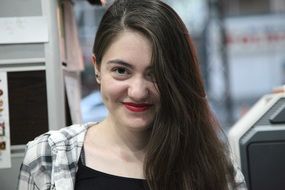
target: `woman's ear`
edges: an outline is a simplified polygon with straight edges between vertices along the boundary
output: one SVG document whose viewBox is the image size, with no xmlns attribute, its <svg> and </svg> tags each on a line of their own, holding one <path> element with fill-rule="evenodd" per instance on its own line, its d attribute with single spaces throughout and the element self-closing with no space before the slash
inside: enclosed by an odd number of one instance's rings
<svg viewBox="0 0 285 190">
<path fill-rule="evenodd" d="M 99 85 L 100 83 L 101 78 L 100 73 L 100 67 L 96 60 L 96 56 L 94 55 L 92 55 L 92 62 L 94 66 L 96 80 Z"/>
</svg>

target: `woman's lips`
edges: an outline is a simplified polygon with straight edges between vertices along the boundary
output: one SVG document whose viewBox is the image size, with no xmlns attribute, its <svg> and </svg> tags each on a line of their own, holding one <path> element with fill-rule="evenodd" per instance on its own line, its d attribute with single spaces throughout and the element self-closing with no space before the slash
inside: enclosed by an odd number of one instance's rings
<svg viewBox="0 0 285 190">
<path fill-rule="evenodd" d="M 133 112 L 142 112 L 147 110 L 153 105 L 151 104 L 139 104 L 135 103 L 123 102 L 123 105 L 129 110 Z"/>
</svg>

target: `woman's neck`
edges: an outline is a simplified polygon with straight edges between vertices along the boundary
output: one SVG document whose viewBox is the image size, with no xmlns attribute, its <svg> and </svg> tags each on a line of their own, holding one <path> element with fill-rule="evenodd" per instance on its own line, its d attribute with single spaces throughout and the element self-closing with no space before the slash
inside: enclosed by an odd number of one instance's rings
<svg viewBox="0 0 285 190">
<path fill-rule="evenodd" d="M 107 120 L 105 120 L 100 123 L 88 129 L 85 139 L 84 144 L 86 163 L 87 166 L 97 170 L 101 171 L 115 175 L 135 178 L 144 179 L 144 174 L 143 169 L 145 157 L 146 147 L 148 142 L 149 136 L 149 131 L 139 131 L 127 130 L 121 126 L 116 126 L 111 123 Z"/>
<path fill-rule="evenodd" d="M 149 138 L 150 134 L 150 130 L 148 129 L 142 129 L 144 130 L 132 128 L 130 127 L 120 126 L 112 121 L 111 119 L 106 119 L 106 120 L 102 122 L 102 124 L 107 133 L 109 140 L 122 148 L 125 148 L 133 152 L 138 152 L 145 151 Z"/>
<path fill-rule="evenodd" d="M 118 150 L 122 153 L 123 157 L 133 157 L 133 156 L 140 160 L 145 158 L 144 157 L 151 130 L 149 129 L 139 130 L 123 126 L 119 126 L 114 123 L 111 119 L 107 118 L 96 126 L 93 133 L 94 139 L 96 142 L 96 144 L 100 144 L 109 148 L 111 147 Z"/>
</svg>

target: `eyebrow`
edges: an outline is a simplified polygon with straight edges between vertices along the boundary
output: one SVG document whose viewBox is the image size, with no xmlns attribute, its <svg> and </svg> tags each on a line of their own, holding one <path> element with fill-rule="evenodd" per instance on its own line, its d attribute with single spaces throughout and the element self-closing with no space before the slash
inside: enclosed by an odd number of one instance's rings
<svg viewBox="0 0 285 190">
<path fill-rule="evenodd" d="M 111 60 L 106 63 L 109 64 L 118 64 L 131 68 L 133 68 L 133 66 L 125 61 L 118 59 L 113 59 L 115 60 Z"/>
<path fill-rule="evenodd" d="M 133 69 L 134 67 L 134 66 L 123 60 L 119 59 L 113 59 L 115 60 L 111 60 L 106 63 L 109 64 L 117 64 L 122 65 L 129 68 Z M 153 69 L 153 65 L 149 65 L 151 66 L 147 67 L 147 70 L 152 70 Z"/>
</svg>

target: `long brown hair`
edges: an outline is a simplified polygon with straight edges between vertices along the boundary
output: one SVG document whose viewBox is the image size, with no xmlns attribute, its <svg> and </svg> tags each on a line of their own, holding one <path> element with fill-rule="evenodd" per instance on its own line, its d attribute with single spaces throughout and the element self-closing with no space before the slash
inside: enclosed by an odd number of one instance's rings
<svg viewBox="0 0 285 190">
<path fill-rule="evenodd" d="M 233 168 L 229 158 L 228 158 L 226 146 L 219 140 L 216 129 L 218 125 L 213 116 L 210 110 L 206 96 L 195 51 L 193 47 L 192 42 L 186 27 L 180 18 L 173 9 L 163 2 L 156 0 L 117 0 L 108 8 L 102 19 L 97 32 L 93 49 L 93 53 L 96 55 L 97 63 L 100 63 L 105 52 L 115 38 L 123 31 L 127 29 L 142 33 L 152 44 L 152 62 L 154 69 L 154 75 L 160 95 L 160 108 L 156 116 L 154 121 L 146 155 L 144 170 L 148 185 L 151 190 L 226 190 L 234 188 L 234 183 Z"/>
</svg>

